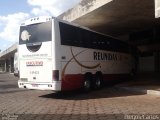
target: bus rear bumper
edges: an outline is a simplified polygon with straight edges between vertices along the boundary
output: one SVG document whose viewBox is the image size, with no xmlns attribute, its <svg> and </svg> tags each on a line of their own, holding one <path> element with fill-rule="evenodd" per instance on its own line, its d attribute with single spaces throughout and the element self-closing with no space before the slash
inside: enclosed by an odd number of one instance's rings
<svg viewBox="0 0 160 120">
<path fill-rule="evenodd" d="M 49 83 L 40 83 L 26 82 L 19 80 L 18 81 L 18 87 L 21 88 L 31 89 L 44 90 L 50 90 L 57 91 L 61 91 L 61 81 L 56 81 Z"/>
</svg>

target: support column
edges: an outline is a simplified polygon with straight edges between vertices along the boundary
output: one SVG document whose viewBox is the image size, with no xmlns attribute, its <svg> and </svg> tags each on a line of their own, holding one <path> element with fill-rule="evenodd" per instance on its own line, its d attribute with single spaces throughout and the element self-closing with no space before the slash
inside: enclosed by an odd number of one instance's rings
<svg viewBox="0 0 160 120">
<path fill-rule="evenodd" d="M 3 64 L 4 66 L 3 60 L 0 60 L 0 72 L 3 72 Z"/>
<path fill-rule="evenodd" d="M 9 61 L 10 60 L 6 59 L 6 72 L 9 72 Z"/>
<path fill-rule="evenodd" d="M 2 66 L 2 71 L 5 72 L 5 60 L 3 60 L 3 66 L 2 64 L 3 68 Z"/>
<path fill-rule="evenodd" d="M 4 72 L 8 71 L 7 70 L 7 66 L 6 63 L 7 65 L 7 60 L 5 60 L 4 63 Z"/>
<path fill-rule="evenodd" d="M 10 72 L 13 73 L 14 71 L 14 57 L 11 57 L 10 60 Z"/>
</svg>

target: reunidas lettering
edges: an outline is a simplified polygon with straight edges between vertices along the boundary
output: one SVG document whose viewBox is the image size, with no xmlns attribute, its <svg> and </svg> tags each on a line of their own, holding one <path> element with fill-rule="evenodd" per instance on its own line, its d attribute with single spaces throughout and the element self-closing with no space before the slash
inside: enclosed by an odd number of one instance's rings
<svg viewBox="0 0 160 120">
<path fill-rule="evenodd" d="M 120 55 L 118 58 L 117 54 L 113 53 L 109 53 L 99 52 L 93 52 L 93 56 L 94 60 L 114 60 L 115 61 L 120 60 L 119 57 L 120 59 Z"/>
</svg>

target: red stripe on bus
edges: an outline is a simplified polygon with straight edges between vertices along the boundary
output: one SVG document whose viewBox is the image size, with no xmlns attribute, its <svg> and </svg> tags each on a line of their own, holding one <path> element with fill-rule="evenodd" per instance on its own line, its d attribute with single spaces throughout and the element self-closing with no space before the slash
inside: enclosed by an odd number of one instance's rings
<svg viewBox="0 0 160 120">
<path fill-rule="evenodd" d="M 62 80 L 62 91 L 71 90 L 73 90 L 81 88 L 84 80 L 84 75 L 82 74 L 67 74 L 66 76 L 65 74 L 65 79 Z M 114 80 L 114 81 L 117 80 L 125 80 L 130 77 L 130 74 L 103 74 L 103 78 L 104 82 L 110 82 Z"/>
<path fill-rule="evenodd" d="M 69 74 L 65 75 L 64 79 L 62 81 L 62 90 L 72 90 L 76 89 L 81 88 L 83 81 L 83 75 L 81 74 L 75 74 L 77 75 L 73 74 Z"/>
</svg>

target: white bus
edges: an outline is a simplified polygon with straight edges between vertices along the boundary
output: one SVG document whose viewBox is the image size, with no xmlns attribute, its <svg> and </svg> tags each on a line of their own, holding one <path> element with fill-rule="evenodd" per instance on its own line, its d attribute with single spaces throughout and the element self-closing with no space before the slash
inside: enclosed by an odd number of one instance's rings
<svg viewBox="0 0 160 120">
<path fill-rule="evenodd" d="M 53 17 L 36 17 L 38 18 L 33 18 L 26 21 L 20 26 L 19 45 L 19 71 L 20 77 L 18 83 L 19 88 L 35 89 L 60 91 L 77 89 L 82 88 L 87 91 L 93 88 L 98 89 L 107 81 L 128 76 L 135 71 L 136 67 L 135 62 L 135 54 L 136 49 L 124 42 L 118 40 L 109 36 L 104 35 L 80 26 L 71 24 L 71 23 L 64 21 L 58 19 Z"/>
<path fill-rule="evenodd" d="M 14 76 L 18 77 L 19 73 L 17 72 L 19 72 L 18 67 L 18 53 L 17 51 L 14 55 Z"/>
</svg>

